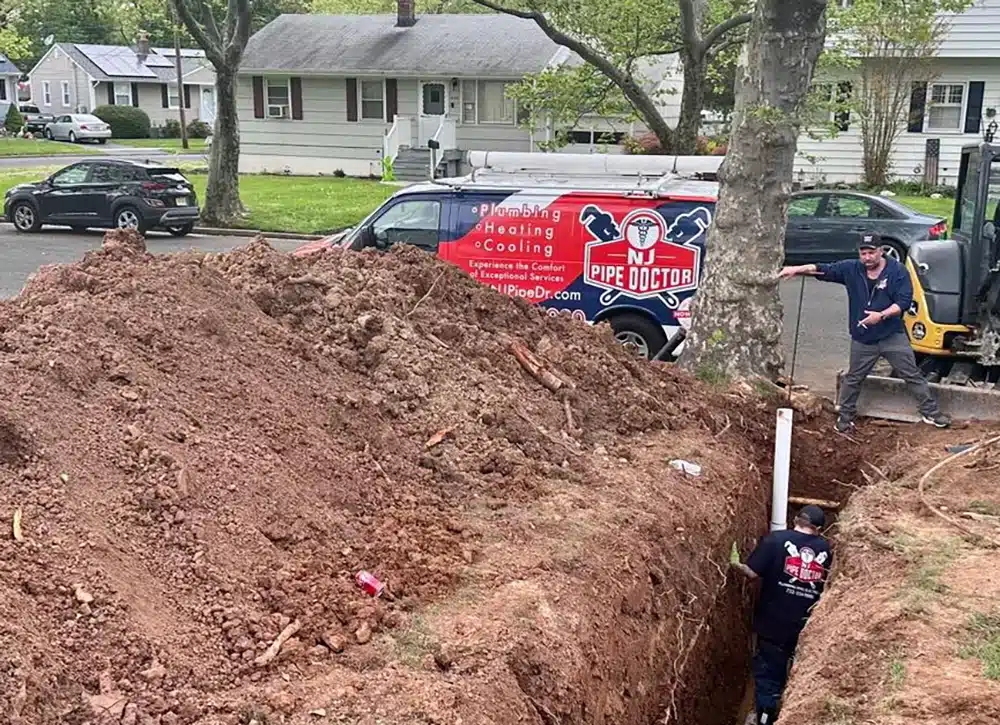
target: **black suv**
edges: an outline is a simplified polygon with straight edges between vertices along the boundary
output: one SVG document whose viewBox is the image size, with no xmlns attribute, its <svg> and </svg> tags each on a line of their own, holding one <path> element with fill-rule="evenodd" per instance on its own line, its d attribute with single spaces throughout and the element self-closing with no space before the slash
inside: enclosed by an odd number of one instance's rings
<svg viewBox="0 0 1000 725">
<path fill-rule="evenodd" d="M 6 192 L 4 214 L 19 232 L 36 232 L 45 224 L 68 226 L 80 231 L 89 227 L 111 227 L 135 229 L 143 233 L 152 228 L 162 228 L 177 236 L 183 236 L 191 231 L 200 215 L 194 188 L 178 169 L 152 164 L 113 159 L 83 160 L 71 165 L 37 183 L 17 185 Z"/>
</svg>

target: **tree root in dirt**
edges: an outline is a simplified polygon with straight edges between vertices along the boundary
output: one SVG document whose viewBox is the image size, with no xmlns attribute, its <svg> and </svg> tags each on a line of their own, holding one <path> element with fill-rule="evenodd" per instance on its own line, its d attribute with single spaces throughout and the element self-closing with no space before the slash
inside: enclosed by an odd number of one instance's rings
<svg viewBox="0 0 1000 725">
<path fill-rule="evenodd" d="M 967 449 L 951 455 L 931 467 L 921 478 L 918 485 L 918 494 L 922 504 L 935 515 L 967 535 L 983 542 L 994 548 L 1000 548 L 1000 540 L 976 532 L 932 505 L 929 501 L 925 492 L 926 484 L 936 472 L 955 461 L 959 458 L 989 447 L 1000 441 L 1000 436 L 996 436 L 977 443 Z"/>
</svg>

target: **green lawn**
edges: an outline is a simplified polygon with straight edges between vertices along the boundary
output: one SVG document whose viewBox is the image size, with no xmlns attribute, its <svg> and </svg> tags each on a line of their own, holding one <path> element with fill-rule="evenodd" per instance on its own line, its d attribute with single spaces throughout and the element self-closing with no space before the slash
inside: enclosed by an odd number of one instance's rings
<svg viewBox="0 0 1000 725">
<path fill-rule="evenodd" d="M 28 139 L 12 137 L 0 138 L 0 157 L 28 157 L 69 155 L 84 155 L 96 153 L 96 150 L 88 146 L 50 141 L 42 139 Z"/>
<path fill-rule="evenodd" d="M 195 154 L 202 153 L 206 150 L 205 139 L 189 139 L 189 149 L 183 149 L 179 138 L 169 138 L 165 139 L 115 139 L 111 142 L 117 145 L 141 148 L 158 148 L 175 153 L 190 153 Z"/>
<path fill-rule="evenodd" d="M 898 196 L 893 199 L 920 212 L 928 214 L 939 215 L 947 220 L 951 223 L 953 213 L 954 199 L 946 197 L 939 199 L 932 199 L 928 197 Z"/>
<path fill-rule="evenodd" d="M 297 177 L 258 175 L 241 176 L 241 196 L 250 216 L 239 225 L 243 228 L 315 234 L 330 232 L 354 225 L 396 191 L 398 187 L 368 180 L 327 177 Z M 55 166 L 37 169 L 0 169 L 0 193 L 17 184 L 41 180 L 62 167 Z M 203 204 L 207 177 L 204 173 L 184 172 L 196 187 L 199 201 Z"/>
</svg>

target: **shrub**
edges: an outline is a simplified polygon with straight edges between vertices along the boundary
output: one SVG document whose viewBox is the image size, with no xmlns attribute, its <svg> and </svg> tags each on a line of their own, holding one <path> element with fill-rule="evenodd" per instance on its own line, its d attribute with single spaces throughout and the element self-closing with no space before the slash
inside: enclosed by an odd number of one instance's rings
<svg viewBox="0 0 1000 725">
<path fill-rule="evenodd" d="M 180 138 L 181 134 L 181 125 L 178 119 L 167 119 L 162 129 L 162 138 Z"/>
<path fill-rule="evenodd" d="M 24 124 L 24 120 L 16 103 L 11 103 L 8 109 L 4 124 L 4 128 L 10 133 L 15 134 L 20 131 Z"/>
<path fill-rule="evenodd" d="M 151 127 L 149 116 L 142 110 L 133 106 L 111 105 L 98 106 L 94 111 L 94 115 L 110 125 L 113 138 L 125 139 L 142 138 L 149 138 Z"/>
<path fill-rule="evenodd" d="M 189 122 L 187 129 L 188 138 L 201 139 L 206 139 L 211 135 L 212 131 L 211 127 L 205 122 L 199 119 Z"/>
</svg>

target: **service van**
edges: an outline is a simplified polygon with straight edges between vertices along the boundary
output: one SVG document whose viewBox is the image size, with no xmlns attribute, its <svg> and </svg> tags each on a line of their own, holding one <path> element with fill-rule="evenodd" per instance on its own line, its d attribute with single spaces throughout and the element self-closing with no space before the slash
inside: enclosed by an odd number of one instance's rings
<svg viewBox="0 0 1000 725">
<path fill-rule="evenodd" d="M 504 293 L 544 307 L 553 315 L 563 314 L 588 323 L 609 322 L 617 339 L 646 358 L 654 357 L 676 330 L 689 325 L 691 304 L 704 264 L 706 233 L 712 221 L 719 187 L 714 180 L 721 157 L 632 156 L 475 152 L 468 154 L 473 171 L 465 177 L 434 180 L 403 188 L 351 230 L 302 246 L 294 253 L 302 255 L 333 246 L 356 250 L 372 247 L 386 249 L 397 243 L 414 245 L 459 266 L 477 280 Z"/>
</svg>

